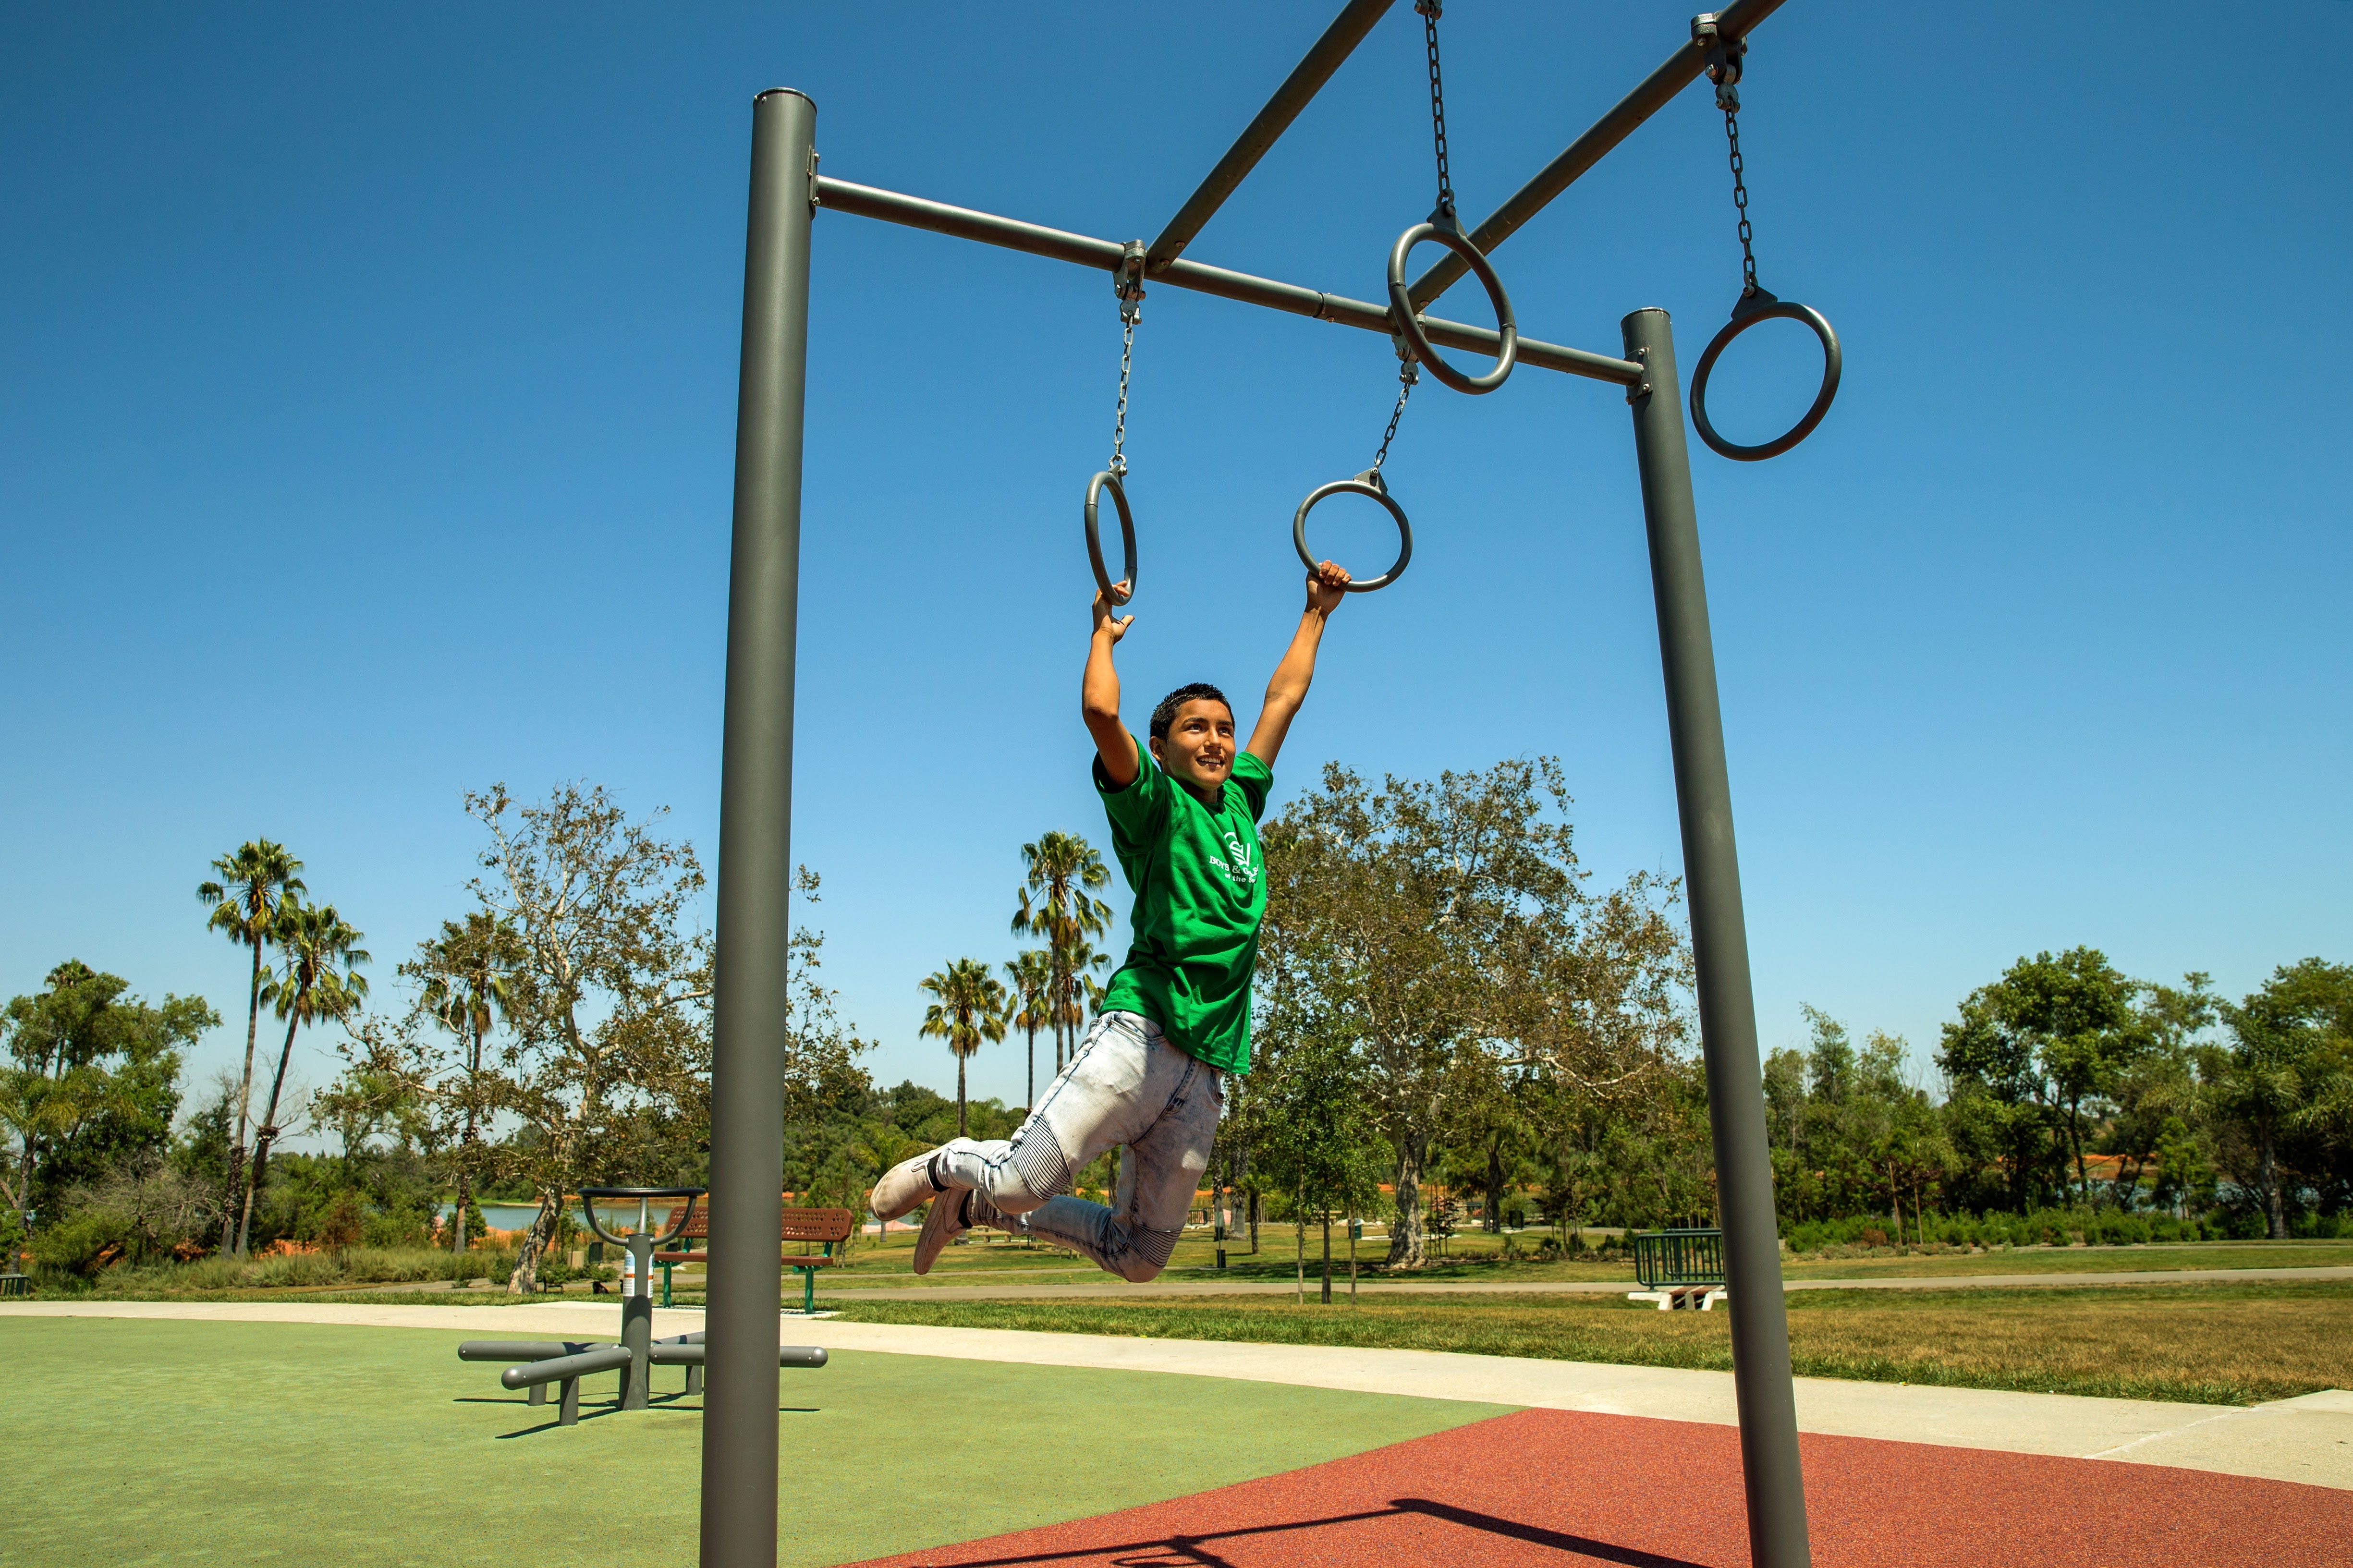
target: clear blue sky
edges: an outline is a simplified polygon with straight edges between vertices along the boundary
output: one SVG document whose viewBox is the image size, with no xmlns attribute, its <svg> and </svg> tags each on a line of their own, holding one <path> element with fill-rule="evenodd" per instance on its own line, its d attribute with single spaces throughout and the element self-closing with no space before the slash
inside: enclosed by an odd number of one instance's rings
<svg viewBox="0 0 2353 1568">
<path fill-rule="evenodd" d="M 780 83 L 815 97 L 826 173 L 1118 239 L 1154 234 L 1322 26 L 1328 9 L 766 5 L 643 7 L 14 6 L 0 27 L 0 699 L 6 705 L 0 994 L 31 990 L 68 955 L 237 1012 L 243 971 L 191 896 L 209 858 L 256 834 L 286 841 L 390 967 L 462 900 L 474 838 L 462 790 L 599 780 L 713 852 L 749 100 Z M 2145 977 L 2207 968 L 2232 993 L 2300 955 L 2353 956 L 2348 748 L 2348 137 L 2331 72 L 2353 49 L 2353 5 L 2073 7 L 2007 4 L 1947 10 L 1926 31 L 1853 0 L 1793 0 L 1755 38 L 1743 116 L 1762 280 L 1831 314 L 1848 351 L 1841 400 L 1809 444 L 1765 466 L 1694 456 L 1765 1041 L 1795 1043 L 1802 1001 L 1929 1048 L 1957 999 L 2022 952 L 2087 942 Z M 1075 710 L 1087 592 L 1078 501 L 1107 452 L 1118 329 L 1102 276 L 832 213 L 817 219 L 795 847 L 825 876 L 828 965 L 885 1078 L 953 1083 L 945 1051 L 915 1037 L 918 977 L 957 954 L 1005 958 L 1018 842 L 1053 826 L 1103 833 Z M 1563 758 L 1592 869 L 1680 868 L 1654 630 L 1626 410 L 1611 388 L 1525 370 L 1492 398 L 1419 393 L 1388 470 L 1419 524 L 1411 574 L 1345 609 L 1277 779 L 1280 801 L 1330 759 L 1418 775 L 1539 752 Z M 1146 576 L 1124 666 L 1134 706 L 1191 678 L 1228 683 L 1249 711 L 1297 611 L 1288 518 L 1304 490 L 1367 462 L 1394 387 L 1381 338 L 1157 288 L 1139 334 L 1130 446 Z M 1738 283 L 1720 120 L 1694 87 L 1496 256 L 1531 334 L 1615 353 L 1625 311 L 1668 307 L 1688 366 Z M 1370 299 L 1390 239 L 1430 203 L 1419 26 L 1403 1 L 1193 247 L 1198 258 Z M 1486 212 L 1675 46 L 1688 5 L 1461 3 L 1444 22 L 1454 179 L 1468 215 Z M 1725 369 L 1724 422 L 1752 437 L 1801 406 L 1814 374 L 1795 329 Z M 982 1054 L 975 1090 L 1019 1098 L 1018 1049 Z M 1335 524 L 1327 550 L 1377 566 L 1380 534 Z M 206 1043 L 200 1076 L 234 1057 L 235 1026 Z"/>
</svg>

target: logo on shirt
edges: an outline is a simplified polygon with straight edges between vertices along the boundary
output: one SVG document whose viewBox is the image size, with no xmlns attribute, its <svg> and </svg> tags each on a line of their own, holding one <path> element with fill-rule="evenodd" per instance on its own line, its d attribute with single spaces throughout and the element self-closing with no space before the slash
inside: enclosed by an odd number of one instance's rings
<svg viewBox="0 0 2353 1568">
<path fill-rule="evenodd" d="M 1244 842 L 1230 829 L 1222 834 L 1230 864 L 1224 868 L 1230 879 L 1254 886 L 1260 878 L 1260 869 L 1252 852 L 1253 847 Z"/>
</svg>

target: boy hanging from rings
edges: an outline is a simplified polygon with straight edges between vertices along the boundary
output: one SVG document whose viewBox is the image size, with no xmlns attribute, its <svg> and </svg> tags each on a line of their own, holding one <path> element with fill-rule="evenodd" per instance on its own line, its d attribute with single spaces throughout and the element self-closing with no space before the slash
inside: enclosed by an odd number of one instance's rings
<svg viewBox="0 0 2353 1568">
<path fill-rule="evenodd" d="M 1148 752 L 1124 726 L 1113 650 L 1135 618 L 1113 616 L 1114 598 L 1098 592 L 1082 686 L 1082 716 L 1097 750 L 1092 771 L 1111 826 L 1115 854 L 1134 896 L 1132 946 L 1075 1056 L 1008 1141 L 959 1138 L 885 1172 L 869 1198 L 874 1215 L 888 1221 L 931 1203 L 914 1249 L 913 1272 L 927 1274 L 943 1247 L 964 1230 L 982 1225 L 1070 1247 L 1133 1283 L 1153 1279 L 1169 1260 L 1208 1162 L 1222 1108 L 1224 1077 L 1249 1069 L 1250 987 L 1266 898 L 1256 829 L 1271 788 L 1271 767 L 1313 678 L 1320 640 L 1351 579 L 1329 560 L 1307 575 L 1303 618 L 1271 677 L 1250 744 L 1237 753 L 1233 710 L 1217 687 L 1196 682 L 1168 694 L 1151 714 Z M 1124 1151 L 1112 1206 L 1068 1196 L 1075 1173 L 1113 1146 Z"/>
</svg>

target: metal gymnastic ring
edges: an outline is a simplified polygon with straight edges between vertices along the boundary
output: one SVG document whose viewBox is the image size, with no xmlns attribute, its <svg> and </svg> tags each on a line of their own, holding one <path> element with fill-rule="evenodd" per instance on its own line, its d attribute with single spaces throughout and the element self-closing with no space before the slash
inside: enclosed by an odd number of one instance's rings
<svg viewBox="0 0 2353 1568">
<path fill-rule="evenodd" d="M 1106 603 L 1113 607 L 1132 601 L 1137 576 L 1137 545 L 1132 513 L 1119 476 L 1106 469 L 1092 476 L 1087 487 L 1084 509 L 1085 537 L 1091 565 Z M 1108 574 L 1102 552 L 1098 518 L 1099 498 L 1106 489 L 1112 496 L 1118 514 L 1123 539 L 1126 590 L 1123 595 Z"/>
<path fill-rule="evenodd" d="M 1842 365 L 1841 347 L 1832 327 L 1820 312 L 1805 304 L 1780 300 L 1762 289 L 1736 302 L 1732 318 L 1704 350 L 1691 383 L 1690 405 L 1693 420 L 1703 440 L 1717 454 L 1733 460 L 1756 461 L 1775 457 L 1795 447 L 1815 429 L 1829 410 L 1840 383 Z M 1705 389 L 1717 357 L 1733 341 L 1754 325 L 1769 319 L 1791 319 L 1811 327 L 1822 344 L 1825 360 L 1820 387 L 1810 409 L 1789 430 L 1773 440 L 1749 447 L 1725 441 L 1712 426 L 1704 406 Z"/>
<path fill-rule="evenodd" d="M 1388 286 L 1392 324 L 1406 339 L 1417 357 L 1440 382 L 1460 392 L 1475 395 L 1494 391 L 1507 379 L 1515 363 L 1517 344 L 1516 326 L 1508 296 L 1488 259 L 1460 232 L 1425 222 L 1406 230 L 1394 244 L 1388 263 Z M 1410 249 L 1424 239 L 1434 239 L 1460 258 L 1481 281 L 1495 311 L 1501 345 L 1497 363 L 1489 372 L 1476 377 L 1463 374 L 1442 362 L 1420 324 L 1406 288 L 1404 270 Z"/>
<path fill-rule="evenodd" d="M 1345 586 L 1346 592 L 1369 592 L 1387 586 L 1402 575 L 1411 559 L 1413 542 L 1408 516 L 1370 470 L 1351 479 L 1327 483 L 1312 491 L 1300 505 L 1293 518 L 1293 546 L 1311 574 L 1318 569 L 1319 562 L 1307 546 L 1305 530 L 1308 514 L 1324 499 L 1341 493 L 1363 494 L 1378 501 L 1392 516 L 1400 534 L 1400 552 L 1388 572 L 1374 579 L 1352 581 Z"/>
</svg>

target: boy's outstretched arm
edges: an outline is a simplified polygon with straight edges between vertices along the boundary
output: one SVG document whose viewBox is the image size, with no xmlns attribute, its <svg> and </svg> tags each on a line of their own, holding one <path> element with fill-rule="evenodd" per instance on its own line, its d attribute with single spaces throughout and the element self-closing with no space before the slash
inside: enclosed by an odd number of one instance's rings
<svg viewBox="0 0 2353 1568">
<path fill-rule="evenodd" d="M 1104 773 L 1113 786 L 1123 789 L 1136 778 L 1138 771 L 1137 744 L 1120 719 L 1120 686 L 1112 649 L 1132 625 L 1134 616 L 1115 617 L 1105 595 L 1099 592 L 1093 599 L 1091 643 L 1082 679 L 1082 717 L 1095 742 Z"/>
<path fill-rule="evenodd" d="M 1350 574 L 1328 559 L 1306 577 L 1307 603 L 1299 627 L 1270 680 L 1261 710 L 1246 750 L 1271 769 L 1313 679 L 1319 644 L 1327 620 L 1342 601 Z"/>
</svg>

